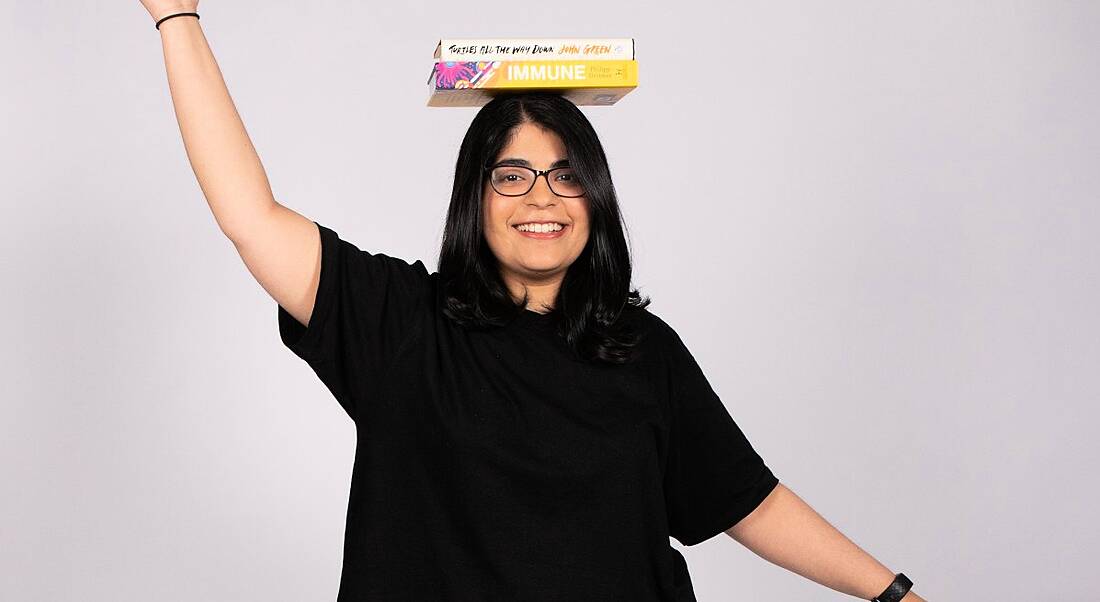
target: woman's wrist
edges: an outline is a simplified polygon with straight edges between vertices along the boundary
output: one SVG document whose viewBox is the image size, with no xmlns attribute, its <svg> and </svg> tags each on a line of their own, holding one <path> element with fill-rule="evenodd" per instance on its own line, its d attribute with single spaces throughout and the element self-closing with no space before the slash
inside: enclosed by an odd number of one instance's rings
<svg viewBox="0 0 1100 602">
<path fill-rule="evenodd" d="M 156 28 L 163 32 L 166 28 L 177 27 L 190 27 L 190 23 L 198 23 L 200 19 L 191 13 L 186 14 L 182 13 L 169 13 L 156 22 Z"/>
</svg>

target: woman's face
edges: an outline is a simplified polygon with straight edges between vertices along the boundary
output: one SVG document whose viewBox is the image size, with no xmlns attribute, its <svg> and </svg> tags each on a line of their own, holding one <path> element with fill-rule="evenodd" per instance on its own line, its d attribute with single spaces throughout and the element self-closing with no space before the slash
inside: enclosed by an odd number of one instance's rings
<svg viewBox="0 0 1100 602">
<path fill-rule="evenodd" d="M 589 236 L 589 204 L 586 197 L 559 197 L 550 190 L 545 176 L 539 176 L 530 192 L 522 196 L 506 196 L 498 194 L 487 177 L 484 184 L 482 199 L 483 228 L 488 245 L 498 260 L 506 283 L 515 291 L 514 284 L 541 286 L 560 283 L 567 269 L 582 252 Z M 517 127 L 511 140 L 492 164 L 496 165 L 507 160 L 516 160 L 518 164 L 541 170 L 548 169 L 558 161 L 567 161 L 566 147 L 556 134 L 532 123 L 524 123 Z M 517 226 L 532 223 L 560 223 L 564 229 L 551 235 L 522 232 Z"/>
</svg>

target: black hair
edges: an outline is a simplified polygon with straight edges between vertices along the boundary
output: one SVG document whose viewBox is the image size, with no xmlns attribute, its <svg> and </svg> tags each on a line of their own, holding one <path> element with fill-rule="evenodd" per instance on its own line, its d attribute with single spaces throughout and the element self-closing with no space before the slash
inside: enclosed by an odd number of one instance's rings
<svg viewBox="0 0 1100 602">
<path fill-rule="evenodd" d="M 459 325 L 475 328 L 490 328 L 504 325 L 527 307 L 527 298 L 516 304 L 501 277 L 498 261 L 485 240 L 482 225 L 482 196 L 487 173 L 484 168 L 500 154 L 519 125 L 530 122 L 559 135 L 566 148 L 569 162 L 585 189 L 590 218 L 589 238 L 582 252 L 568 268 L 553 305 L 555 329 L 579 358 L 618 365 L 632 360 L 640 336 L 631 317 L 651 303 L 631 286 L 631 260 L 623 222 L 605 153 L 591 122 L 572 101 L 554 92 L 498 93 L 477 112 L 460 146 L 438 264 L 444 315 Z"/>
</svg>

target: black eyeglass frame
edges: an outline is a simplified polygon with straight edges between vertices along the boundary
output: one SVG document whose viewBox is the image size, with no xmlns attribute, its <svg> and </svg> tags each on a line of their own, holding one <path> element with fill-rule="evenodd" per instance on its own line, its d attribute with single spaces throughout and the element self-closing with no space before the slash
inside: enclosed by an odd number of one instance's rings
<svg viewBox="0 0 1100 602">
<path fill-rule="evenodd" d="M 577 198 L 585 196 L 586 191 L 576 195 L 563 195 L 556 192 L 548 176 L 552 172 L 565 169 L 574 169 L 569 166 L 562 166 L 553 168 L 546 170 L 540 170 L 525 166 L 505 163 L 491 166 L 486 166 L 482 169 L 489 175 L 490 183 L 494 191 L 503 196 L 514 197 L 523 196 L 531 192 L 534 186 L 540 176 L 545 177 L 549 188 L 554 195 L 564 198 Z M 530 187 L 522 193 L 516 194 L 510 194 L 504 193 L 498 190 L 492 180 L 491 174 L 494 169 L 504 167 L 525 169 L 535 174 L 531 181 Z"/>
</svg>

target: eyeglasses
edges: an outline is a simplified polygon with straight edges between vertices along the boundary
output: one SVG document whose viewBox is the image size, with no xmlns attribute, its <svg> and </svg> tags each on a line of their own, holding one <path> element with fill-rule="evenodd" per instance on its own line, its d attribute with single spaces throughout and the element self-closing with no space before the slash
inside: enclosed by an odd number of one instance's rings
<svg viewBox="0 0 1100 602">
<path fill-rule="evenodd" d="M 531 191 L 538 177 L 544 176 L 551 191 L 558 196 L 572 198 L 583 196 L 585 191 L 573 169 L 569 167 L 560 167 L 547 170 L 537 170 L 532 168 L 516 165 L 502 165 L 485 168 L 490 174 L 490 181 L 493 188 L 498 194 L 511 197 L 524 195 Z"/>
</svg>

